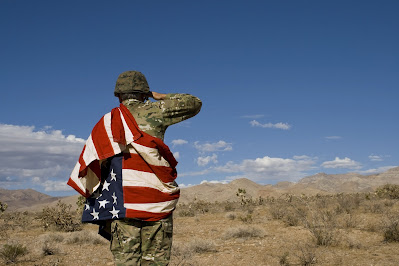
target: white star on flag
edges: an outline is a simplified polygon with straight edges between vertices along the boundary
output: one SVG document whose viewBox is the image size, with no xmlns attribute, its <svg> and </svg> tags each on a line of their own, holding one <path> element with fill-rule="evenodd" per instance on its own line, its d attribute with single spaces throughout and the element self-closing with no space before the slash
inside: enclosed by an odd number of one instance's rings
<svg viewBox="0 0 399 266">
<path fill-rule="evenodd" d="M 110 174 L 111 176 L 111 181 L 116 181 L 116 175 L 113 170 L 113 168 Z"/>
<path fill-rule="evenodd" d="M 117 196 L 115 195 L 115 191 L 112 196 L 113 200 L 113 204 L 117 204 Z"/>
<path fill-rule="evenodd" d="M 98 220 L 99 218 L 99 212 L 96 212 L 94 208 L 93 207 L 93 212 L 91 213 L 89 213 L 93 216 L 93 220 Z"/>
<path fill-rule="evenodd" d="M 115 208 L 113 205 L 113 210 L 112 211 L 108 211 L 113 215 L 112 218 L 117 217 L 115 218 L 119 218 L 118 216 L 118 212 L 119 214 L 120 210 L 115 210 Z"/>
<path fill-rule="evenodd" d="M 89 204 L 86 203 L 85 206 L 85 210 L 89 210 L 90 208 Z"/>
<path fill-rule="evenodd" d="M 108 183 L 105 179 L 103 186 L 102 191 L 105 190 L 109 191 L 109 187 L 111 183 Z"/>
<path fill-rule="evenodd" d="M 108 202 L 109 204 L 109 201 L 105 199 L 101 201 L 98 201 L 100 206 L 98 207 L 101 208 L 101 207 L 105 208 L 105 206 Z"/>
</svg>

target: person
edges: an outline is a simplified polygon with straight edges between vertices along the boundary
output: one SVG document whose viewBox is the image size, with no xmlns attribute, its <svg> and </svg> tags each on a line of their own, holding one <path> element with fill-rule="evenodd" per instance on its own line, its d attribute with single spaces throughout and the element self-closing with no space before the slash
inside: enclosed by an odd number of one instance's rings
<svg viewBox="0 0 399 266">
<path fill-rule="evenodd" d="M 68 181 L 69 185 L 87 198 L 82 216 L 82 222 L 96 223 L 100 226 L 99 233 L 110 240 L 110 247 L 116 265 L 168 265 L 171 252 L 173 229 L 173 212 L 180 194 L 179 188 L 175 181 L 177 174 L 175 169 L 177 162 L 168 147 L 163 141 L 166 129 L 170 126 L 190 118 L 199 113 L 202 103 L 200 99 L 188 94 L 172 93 L 166 94 L 150 91 L 148 83 L 144 75 L 137 71 L 126 71 L 119 75 L 116 84 L 114 94 L 119 100 L 120 106 L 102 117 L 93 130 Z M 149 101 L 150 97 L 156 101 Z"/>
</svg>

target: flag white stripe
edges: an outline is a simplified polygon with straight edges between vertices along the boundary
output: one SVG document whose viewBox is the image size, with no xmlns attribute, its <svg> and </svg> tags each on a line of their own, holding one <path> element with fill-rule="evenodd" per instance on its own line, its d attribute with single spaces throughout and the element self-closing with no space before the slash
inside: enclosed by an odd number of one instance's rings
<svg viewBox="0 0 399 266">
<path fill-rule="evenodd" d="M 104 115 L 104 126 L 109 140 L 114 151 L 114 154 L 119 154 L 124 148 L 124 146 L 114 141 L 112 132 L 111 123 L 111 113 L 106 113 L 108 114 Z"/>
<path fill-rule="evenodd" d="M 174 199 L 174 200 L 164 202 L 152 203 L 133 203 L 135 204 L 129 203 L 125 203 L 124 206 L 125 208 L 133 210 L 143 211 L 155 213 L 167 213 L 173 211 L 177 203 L 178 199 Z"/>
<path fill-rule="evenodd" d="M 75 184 L 84 192 L 86 191 L 86 187 L 81 183 L 78 176 L 79 176 L 80 163 L 78 161 L 75 166 L 70 176 L 70 177 Z"/>
<path fill-rule="evenodd" d="M 134 138 L 133 134 L 129 128 L 127 124 L 123 114 L 120 109 L 118 109 L 120 113 L 120 115 L 124 129 L 125 133 L 126 146 L 127 145 L 133 142 Z"/>
<path fill-rule="evenodd" d="M 160 192 L 171 194 L 176 193 L 181 189 L 173 183 L 165 183 L 159 180 L 159 178 L 153 173 L 143 172 L 135 170 L 129 169 L 122 169 L 122 175 L 123 177 L 122 182 L 122 186 L 132 186 L 147 187 L 159 190 Z"/>
<path fill-rule="evenodd" d="M 170 167 L 170 165 L 167 160 L 161 156 L 158 149 L 152 148 L 147 147 L 133 142 L 132 141 L 131 146 L 129 146 L 128 152 L 136 154 L 138 154 L 148 163 L 155 166 L 161 166 Z"/>
<path fill-rule="evenodd" d="M 92 161 L 96 160 L 99 160 L 99 158 L 96 150 L 92 139 L 92 135 L 90 135 L 86 142 L 85 146 L 85 151 L 83 154 L 83 159 L 87 167 Z"/>
</svg>

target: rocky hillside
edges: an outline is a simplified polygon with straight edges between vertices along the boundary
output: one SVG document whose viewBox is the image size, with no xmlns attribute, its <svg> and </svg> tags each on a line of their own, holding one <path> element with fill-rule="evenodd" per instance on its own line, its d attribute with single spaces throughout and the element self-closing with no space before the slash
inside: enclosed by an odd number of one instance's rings
<svg viewBox="0 0 399 266">
<path fill-rule="evenodd" d="M 48 195 L 44 194 L 32 189 L 9 190 L 0 188 L 0 201 L 3 203 L 7 203 L 9 210 L 24 208 L 28 209 L 38 204 L 48 204 L 57 200 L 61 198 L 57 197 L 52 197 Z"/>
<path fill-rule="evenodd" d="M 246 190 L 247 195 L 253 198 L 272 196 L 277 197 L 283 194 L 288 193 L 297 195 L 304 194 L 313 195 L 318 193 L 322 194 L 331 193 L 345 193 L 368 192 L 374 191 L 378 187 L 385 184 L 399 184 L 399 166 L 382 173 L 374 175 L 363 175 L 355 173 L 339 174 L 330 175 L 332 174 L 321 173 L 306 177 L 295 183 L 286 181 L 278 183 L 274 185 L 261 185 L 245 178 L 234 180 L 227 184 L 215 183 L 206 183 L 182 189 L 181 194 L 180 203 L 187 203 L 196 200 L 200 200 L 212 202 L 219 201 L 237 201 L 236 191 L 240 188 Z M 10 210 L 38 210 L 49 205 L 55 205 L 59 199 L 68 204 L 75 205 L 78 195 L 61 198 L 52 197 L 31 189 L 21 190 L 10 190 L 0 189 L 0 201 L 8 204 Z"/>
</svg>

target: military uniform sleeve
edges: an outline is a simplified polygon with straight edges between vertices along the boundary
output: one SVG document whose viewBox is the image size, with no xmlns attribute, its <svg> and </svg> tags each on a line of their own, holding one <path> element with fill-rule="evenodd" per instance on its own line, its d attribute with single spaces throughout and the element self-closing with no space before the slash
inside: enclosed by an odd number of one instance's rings
<svg viewBox="0 0 399 266">
<path fill-rule="evenodd" d="M 164 121 L 165 125 L 168 126 L 182 121 L 192 117 L 199 113 L 200 109 L 201 109 L 202 103 L 200 99 L 192 95 L 188 94 L 167 94 L 164 100 L 160 101 L 159 103 L 162 109 L 162 114 Z"/>
</svg>

